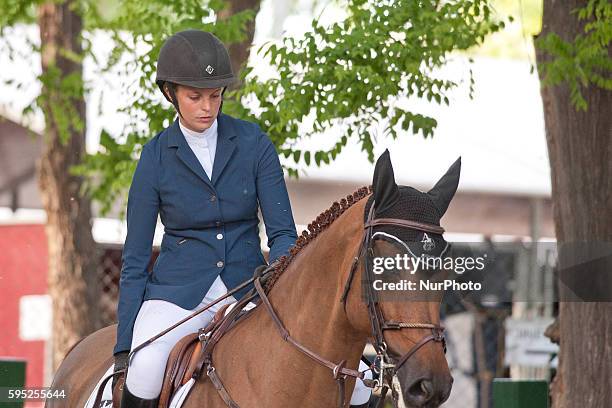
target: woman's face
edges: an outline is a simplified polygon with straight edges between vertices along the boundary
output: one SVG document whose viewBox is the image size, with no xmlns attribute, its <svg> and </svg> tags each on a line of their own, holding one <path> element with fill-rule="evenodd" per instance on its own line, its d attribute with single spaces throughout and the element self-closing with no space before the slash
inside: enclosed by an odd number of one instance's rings
<svg viewBox="0 0 612 408">
<path fill-rule="evenodd" d="M 182 117 L 180 119 L 182 124 L 189 129 L 197 132 L 201 132 L 210 127 L 214 121 L 218 114 L 222 98 L 221 94 L 222 88 L 196 88 L 177 84 L 175 93 Z"/>
</svg>

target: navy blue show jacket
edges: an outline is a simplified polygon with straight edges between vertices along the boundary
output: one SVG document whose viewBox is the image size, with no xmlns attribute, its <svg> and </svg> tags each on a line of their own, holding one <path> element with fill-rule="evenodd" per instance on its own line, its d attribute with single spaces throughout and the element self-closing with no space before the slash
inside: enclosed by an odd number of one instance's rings
<svg viewBox="0 0 612 408">
<path fill-rule="evenodd" d="M 128 351 L 131 346 L 133 326 L 142 302 L 151 299 L 163 299 L 186 309 L 192 309 L 199 304 L 216 277 L 220 275 L 227 287 L 231 289 L 252 276 L 254 268 L 265 263 L 260 247 L 258 207 L 262 213 L 267 235 L 271 262 L 286 254 L 297 238 L 294 221 L 278 155 L 271 141 L 258 125 L 220 113 L 218 117 L 218 137 L 211 181 L 182 134 L 177 120 L 144 145 L 129 191 L 127 210 L 127 235 L 123 251 L 118 310 L 117 340 L 113 353 Z M 159 255 L 150 274 L 147 269 L 151 256 L 153 239 L 158 213 L 164 226 L 164 234 Z M 234 296 L 245 294 L 245 289 Z"/>
</svg>

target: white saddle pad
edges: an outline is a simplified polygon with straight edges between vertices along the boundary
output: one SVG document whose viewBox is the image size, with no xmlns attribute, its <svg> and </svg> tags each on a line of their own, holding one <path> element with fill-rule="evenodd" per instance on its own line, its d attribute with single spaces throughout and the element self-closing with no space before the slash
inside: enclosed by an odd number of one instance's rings
<svg viewBox="0 0 612 408">
<path fill-rule="evenodd" d="M 112 383 L 110 379 L 104 389 L 100 405 L 96 407 L 93 406 L 97 393 L 103 379 L 113 372 L 114 365 L 113 363 L 99 380 L 86 403 L 84 408 L 112 408 L 112 394 L 111 389 Z M 371 389 L 366 387 L 360 379 L 358 379 L 350 401 L 351 405 L 356 405 L 365 404 L 369 399 L 371 395 Z M 180 408 L 186 399 L 195 382 L 194 378 L 190 380 L 179 388 L 174 395 L 168 408 Z M 364 371 L 369 367 L 360 361 L 359 370 Z M 371 370 L 366 373 L 366 378 L 372 379 Z"/>
<path fill-rule="evenodd" d="M 111 365 L 104 374 L 98 381 L 84 407 L 85 408 L 112 408 L 112 380 L 108 381 L 104 389 L 100 405 L 97 407 L 93 407 L 97 393 L 104 378 L 113 373 L 114 369 L 114 364 Z M 177 390 L 170 404 L 170 408 L 178 408 L 182 405 L 194 383 L 193 378 Z M 251 309 L 256 306 L 254 303 L 250 302 L 242 309 L 246 311 Z M 237 303 L 233 302 L 226 310 L 225 315 L 227 315 Z"/>
<path fill-rule="evenodd" d="M 85 408 L 94 408 L 94 404 L 95 399 L 99 388 L 104 378 L 113 373 L 114 369 L 114 364 L 112 364 L 98 381 L 85 405 Z M 99 407 L 95 407 L 96 408 L 112 408 L 112 391 L 111 393 L 112 382 L 113 381 L 109 380 L 105 387 Z"/>
<path fill-rule="evenodd" d="M 108 381 L 103 392 L 101 401 L 99 407 L 94 407 L 95 399 L 99 388 L 104 378 L 113 373 L 114 365 L 113 363 L 100 379 L 94 388 L 85 405 L 84 408 L 112 408 L 112 392 L 111 390 L 112 384 L 111 380 Z M 190 379 L 189 381 L 179 388 L 173 397 L 171 402 L 169 408 L 180 408 L 184 402 L 189 392 L 195 383 L 195 379 Z"/>
</svg>

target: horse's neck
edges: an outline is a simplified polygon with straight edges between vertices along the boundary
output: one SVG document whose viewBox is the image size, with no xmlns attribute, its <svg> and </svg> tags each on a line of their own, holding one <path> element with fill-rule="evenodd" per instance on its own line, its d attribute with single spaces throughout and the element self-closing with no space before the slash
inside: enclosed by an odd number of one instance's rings
<svg viewBox="0 0 612 408">
<path fill-rule="evenodd" d="M 351 207 L 298 253 L 271 291 L 270 300 L 292 336 L 297 340 L 321 355 L 329 359 L 348 358 L 352 348 L 357 349 L 364 346 L 365 340 L 350 324 L 340 298 L 354 257 L 361 241 L 363 229 L 363 211 L 365 199 Z"/>
<path fill-rule="evenodd" d="M 270 301 L 284 326 L 295 340 L 320 356 L 335 363 L 347 359 L 347 367 L 357 369 L 367 334 L 355 330 L 349 322 L 340 299 L 351 264 L 359 246 L 363 229 L 363 211 L 365 199 L 349 208 L 335 221 L 300 251 L 269 293 Z M 302 402 L 299 406 L 308 407 L 332 406 L 335 402 L 337 389 L 331 371 L 316 362 L 309 359 L 282 339 L 264 306 L 260 304 L 254 312 L 226 334 L 215 349 L 214 361 L 217 370 L 223 377 L 223 382 L 236 401 L 252 401 L 246 406 L 263 406 L 274 408 L 293 406 L 296 400 Z M 213 406 L 224 406 L 206 381 L 204 387 L 189 403 L 188 407 Z M 356 304 L 359 297 L 358 284 L 354 283 L 351 295 L 352 303 Z M 274 392 L 269 392 L 272 384 Z M 310 390 L 316 390 L 315 396 Z"/>
</svg>

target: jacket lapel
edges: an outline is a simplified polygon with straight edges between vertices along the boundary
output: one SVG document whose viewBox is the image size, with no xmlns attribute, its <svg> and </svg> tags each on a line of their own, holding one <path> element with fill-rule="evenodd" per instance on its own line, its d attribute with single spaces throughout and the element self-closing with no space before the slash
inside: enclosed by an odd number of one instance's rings
<svg viewBox="0 0 612 408">
<path fill-rule="evenodd" d="M 217 144 L 212 174 L 212 182 L 214 185 L 219 178 L 236 148 L 236 143 L 232 140 L 236 136 L 234 127 L 232 125 L 225 114 L 221 113 L 217 116 L 218 124 L 218 130 L 217 128 L 218 135 Z"/>
<path fill-rule="evenodd" d="M 204 181 L 208 186 L 212 188 L 212 184 L 205 171 L 202 167 L 200 163 L 188 144 L 180 129 L 177 118 L 169 130 L 168 147 L 178 147 L 176 155 L 187 167 Z"/>
</svg>

